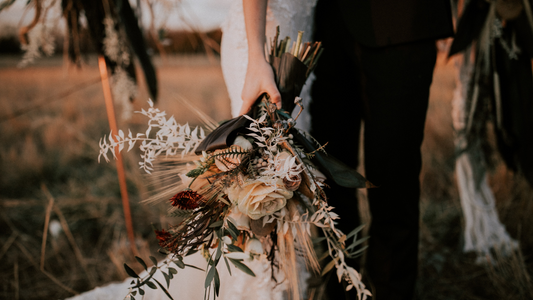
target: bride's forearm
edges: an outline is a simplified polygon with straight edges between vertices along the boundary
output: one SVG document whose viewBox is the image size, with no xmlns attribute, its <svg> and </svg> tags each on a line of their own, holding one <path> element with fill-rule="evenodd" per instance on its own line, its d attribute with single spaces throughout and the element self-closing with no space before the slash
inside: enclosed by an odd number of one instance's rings
<svg viewBox="0 0 533 300">
<path fill-rule="evenodd" d="M 243 0 L 243 8 L 246 32 L 247 36 L 249 61 L 252 61 L 260 59 L 265 59 L 264 47 L 265 43 L 265 35 L 266 13 L 268 0 Z"/>
<path fill-rule="evenodd" d="M 246 31 L 248 43 L 248 63 L 244 86 L 241 96 L 243 103 L 240 112 L 241 115 L 247 113 L 255 102 L 258 97 L 264 93 L 269 94 L 271 102 L 275 104 L 278 108 L 281 108 L 281 96 L 274 80 L 274 74 L 272 68 L 266 59 L 264 48 L 266 37 L 265 38 L 267 0 L 243 0 L 243 7 Z"/>
</svg>

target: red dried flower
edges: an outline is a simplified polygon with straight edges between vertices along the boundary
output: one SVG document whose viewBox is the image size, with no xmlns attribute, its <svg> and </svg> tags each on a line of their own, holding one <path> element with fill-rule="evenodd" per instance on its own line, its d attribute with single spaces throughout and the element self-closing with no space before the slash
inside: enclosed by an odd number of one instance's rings
<svg viewBox="0 0 533 300">
<path fill-rule="evenodd" d="M 178 209 L 187 210 L 196 209 L 205 202 L 203 196 L 192 190 L 183 191 L 178 193 L 170 199 L 171 205 L 180 208 Z"/>
<path fill-rule="evenodd" d="M 172 236 L 171 234 L 163 229 L 160 231 L 155 229 L 156 237 L 158 240 L 159 244 L 161 247 L 165 247 L 168 241 Z"/>
</svg>

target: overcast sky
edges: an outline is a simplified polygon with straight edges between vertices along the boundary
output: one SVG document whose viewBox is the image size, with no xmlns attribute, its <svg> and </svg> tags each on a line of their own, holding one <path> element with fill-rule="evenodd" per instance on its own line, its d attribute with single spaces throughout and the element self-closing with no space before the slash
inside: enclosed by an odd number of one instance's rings
<svg viewBox="0 0 533 300">
<path fill-rule="evenodd" d="M 164 7 L 157 4 L 155 14 L 157 18 L 155 22 L 156 27 L 160 27 L 164 24 L 167 29 L 188 29 L 189 25 L 201 30 L 210 30 L 219 27 L 226 17 L 231 2 L 236 0 L 167 0 L 166 3 L 174 3 L 173 8 Z M 12 6 L 0 12 L 0 25 L 8 25 L 17 26 L 19 23 L 23 14 L 27 0 L 17 0 Z M 150 19 L 150 15 L 148 9 L 143 9 L 142 13 L 143 15 L 144 24 L 148 23 Z M 29 23 L 33 16 L 33 11 L 27 13 L 23 21 L 23 25 Z M 131 3 L 135 3 L 135 0 L 130 0 Z M 54 16 L 59 15 L 55 12 Z"/>
</svg>

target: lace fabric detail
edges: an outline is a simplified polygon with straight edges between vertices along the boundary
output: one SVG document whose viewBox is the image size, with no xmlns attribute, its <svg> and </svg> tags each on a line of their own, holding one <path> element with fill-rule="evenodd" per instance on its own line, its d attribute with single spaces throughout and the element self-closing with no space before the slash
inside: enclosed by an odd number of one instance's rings
<svg viewBox="0 0 533 300">
<path fill-rule="evenodd" d="M 245 28 L 243 8 L 241 0 L 234 0 L 227 18 L 222 27 L 223 34 L 221 45 L 221 64 L 223 74 L 231 101 L 231 110 L 233 116 L 237 116 L 242 105 L 242 100 L 241 95 L 244 84 L 248 60 L 247 45 L 247 40 Z M 314 9 L 316 5 L 316 0 L 269 0 L 266 18 L 266 33 L 267 41 L 275 36 L 277 26 L 279 25 L 281 38 L 288 36 L 295 40 L 299 31 L 304 31 L 303 41 L 311 41 L 313 28 L 313 21 Z M 312 74 L 303 89 L 301 95 L 304 102 L 304 108 L 309 103 L 310 97 L 310 86 L 314 78 Z M 297 127 L 304 129 L 309 129 L 310 116 L 305 109 L 298 122 Z"/>
</svg>

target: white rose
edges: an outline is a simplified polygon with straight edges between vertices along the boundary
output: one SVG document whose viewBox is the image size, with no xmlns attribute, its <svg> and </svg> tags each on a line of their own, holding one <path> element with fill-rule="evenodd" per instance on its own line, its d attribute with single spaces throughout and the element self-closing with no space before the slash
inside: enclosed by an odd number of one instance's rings
<svg viewBox="0 0 533 300">
<path fill-rule="evenodd" d="M 237 205 L 238 209 L 243 213 L 247 215 L 253 220 L 257 220 L 266 215 L 270 215 L 284 207 L 285 207 L 287 199 L 292 198 L 293 192 L 286 189 L 282 179 L 278 178 L 273 178 L 268 184 L 259 180 L 255 180 L 245 181 L 241 188 L 237 183 L 228 189 L 227 193 L 230 200 Z"/>
</svg>

